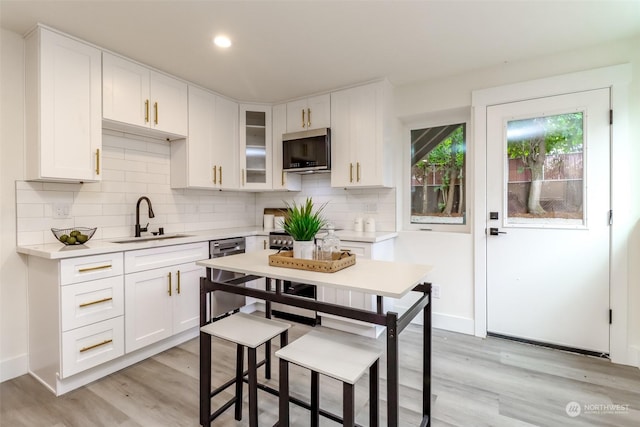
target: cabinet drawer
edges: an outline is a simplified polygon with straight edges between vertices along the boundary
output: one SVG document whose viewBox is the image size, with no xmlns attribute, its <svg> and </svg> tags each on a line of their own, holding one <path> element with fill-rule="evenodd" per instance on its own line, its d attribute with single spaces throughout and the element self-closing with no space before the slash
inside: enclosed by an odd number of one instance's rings
<svg viewBox="0 0 640 427">
<path fill-rule="evenodd" d="M 209 242 L 202 242 L 200 243 L 188 244 L 169 246 L 131 251 L 125 252 L 124 258 L 126 274 L 174 265 L 201 260 L 209 258 Z"/>
<path fill-rule="evenodd" d="M 348 250 L 355 254 L 357 258 L 358 257 L 369 259 L 371 259 L 371 244 L 362 243 L 349 241 L 350 242 L 346 242 L 342 241 L 340 248 L 343 250 Z"/>
<path fill-rule="evenodd" d="M 74 258 L 60 260 L 60 265 L 61 285 L 65 285 L 116 276 L 123 274 L 123 252 L 113 253 Z"/>
<path fill-rule="evenodd" d="M 61 315 L 62 331 L 66 331 L 116 317 L 124 314 L 124 296 L 123 275 L 109 278 L 65 286 L 61 290 Z"/>
<path fill-rule="evenodd" d="M 124 316 L 118 317 L 62 333 L 62 379 L 80 372 L 124 355 Z"/>
</svg>

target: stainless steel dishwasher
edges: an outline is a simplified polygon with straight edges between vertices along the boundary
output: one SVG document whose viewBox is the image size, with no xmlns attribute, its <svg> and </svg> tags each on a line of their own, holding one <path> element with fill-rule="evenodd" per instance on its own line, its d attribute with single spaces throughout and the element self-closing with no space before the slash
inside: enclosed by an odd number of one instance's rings
<svg viewBox="0 0 640 427">
<path fill-rule="evenodd" d="M 212 298 L 209 303 L 210 307 L 210 316 L 213 318 L 219 317 L 242 307 L 246 304 L 246 296 L 217 291 L 212 293 Z M 217 258 L 236 254 L 245 253 L 245 237 L 240 238 L 232 238 L 210 241 L 210 258 Z M 211 269 L 211 280 L 222 282 L 243 276 L 241 273 L 236 273 L 215 269 Z"/>
</svg>

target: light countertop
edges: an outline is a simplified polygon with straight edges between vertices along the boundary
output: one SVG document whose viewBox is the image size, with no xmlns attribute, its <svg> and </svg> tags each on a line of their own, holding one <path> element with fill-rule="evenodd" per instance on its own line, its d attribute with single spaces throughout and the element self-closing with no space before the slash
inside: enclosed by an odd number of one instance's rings
<svg viewBox="0 0 640 427">
<path fill-rule="evenodd" d="M 428 265 L 404 263 L 405 262 L 373 260 L 362 258 L 356 258 L 356 264 L 333 273 L 328 273 L 269 266 L 269 255 L 278 251 L 269 249 L 254 252 L 198 261 L 198 265 L 241 273 L 321 286 L 325 286 L 352 291 L 356 291 L 395 298 L 401 298 L 409 292 L 417 285 L 423 282 L 432 268 Z"/>
<path fill-rule="evenodd" d="M 143 237 L 139 241 L 128 243 L 115 243 L 122 240 L 134 239 L 126 236 L 117 238 L 98 240 L 91 240 L 83 245 L 66 246 L 58 242 L 17 247 L 17 252 L 27 255 L 50 259 L 61 259 L 100 254 L 126 251 L 199 242 L 236 237 L 261 236 L 268 236 L 272 230 L 259 227 L 238 227 L 222 229 L 199 231 L 189 231 L 182 233 L 186 236 L 159 240 L 147 240 Z M 335 232 L 341 240 L 374 243 L 398 237 L 396 232 L 358 232 L 345 230 Z"/>
</svg>

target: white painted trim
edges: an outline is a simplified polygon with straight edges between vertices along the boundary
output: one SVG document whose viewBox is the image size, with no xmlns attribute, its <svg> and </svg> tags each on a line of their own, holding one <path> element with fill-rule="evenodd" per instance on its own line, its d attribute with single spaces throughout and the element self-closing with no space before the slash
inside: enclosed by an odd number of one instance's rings
<svg viewBox="0 0 640 427">
<path fill-rule="evenodd" d="M 629 347 L 629 355 L 628 360 L 630 365 L 640 368 L 640 345 L 633 345 Z"/>
<path fill-rule="evenodd" d="M 432 313 L 432 327 L 438 329 L 454 332 L 470 335 L 474 335 L 474 319 L 439 313 Z M 418 316 L 413 319 L 411 323 L 422 325 L 423 321 L 422 316 Z"/>
<path fill-rule="evenodd" d="M 473 206 L 477 220 L 473 225 L 474 247 L 475 332 L 476 336 L 485 337 L 487 332 L 486 273 L 486 222 L 479 219 L 486 217 L 486 146 L 487 142 L 486 127 L 486 117 L 487 107 L 492 105 L 601 88 L 610 88 L 614 118 L 612 130 L 612 208 L 616 214 L 611 234 L 611 249 L 610 302 L 615 315 L 610 331 L 610 355 L 613 362 L 623 364 L 632 364 L 628 339 L 628 237 L 630 233 L 630 210 L 624 199 L 631 195 L 628 182 L 630 142 L 628 136 L 629 85 L 632 77 L 630 64 L 623 64 L 480 90 L 472 91 L 472 108 L 473 144 L 475 148 L 474 169 L 475 197 Z"/>
<path fill-rule="evenodd" d="M 29 354 L 26 353 L 7 359 L 0 361 L 0 382 L 6 381 L 28 373 L 28 355 Z"/>
</svg>

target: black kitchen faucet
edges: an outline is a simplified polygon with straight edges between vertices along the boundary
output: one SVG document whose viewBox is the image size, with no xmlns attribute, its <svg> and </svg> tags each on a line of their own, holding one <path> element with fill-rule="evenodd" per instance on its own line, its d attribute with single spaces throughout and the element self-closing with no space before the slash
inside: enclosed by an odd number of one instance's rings
<svg viewBox="0 0 640 427">
<path fill-rule="evenodd" d="M 151 202 L 149 198 L 145 196 L 143 196 L 138 199 L 136 206 L 136 216 L 135 233 L 135 237 L 140 237 L 142 231 L 146 232 L 148 228 L 149 222 L 145 227 L 141 227 L 140 222 L 140 205 L 143 200 L 146 200 L 148 207 L 148 217 L 153 219 L 155 215 L 153 211 Z"/>
</svg>

